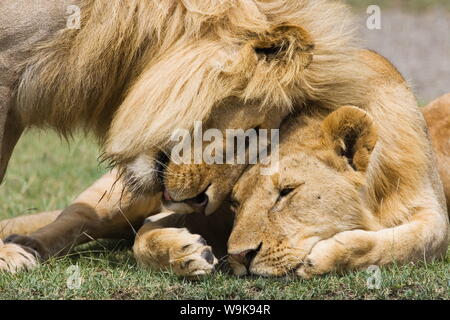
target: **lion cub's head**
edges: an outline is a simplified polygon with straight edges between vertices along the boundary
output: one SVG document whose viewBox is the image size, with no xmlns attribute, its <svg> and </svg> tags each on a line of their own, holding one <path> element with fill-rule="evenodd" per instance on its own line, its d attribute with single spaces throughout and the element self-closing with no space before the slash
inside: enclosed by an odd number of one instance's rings
<svg viewBox="0 0 450 320">
<path fill-rule="evenodd" d="M 295 270 L 317 242 L 331 237 L 342 230 L 363 229 L 369 224 L 370 213 L 365 206 L 365 173 L 369 165 L 370 155 L 375 146 L 377 139 L 376 129 L 369 115 L 357 107 L 342 107 L 325 118 L 321 115 L 299 116 L 291 120 L 282 127 L 282 138 L 280 143 L 279 172 L 271 176 L 260 175 L 259 165 L 252 166 L 239 180 L 233 190 L 231 199 L 236 216 L 234 228 L 229 240 L 230 263 L 236 274 L 241 275 L 248 273 L 263 275 L 282 275 Z"/>
</svg>

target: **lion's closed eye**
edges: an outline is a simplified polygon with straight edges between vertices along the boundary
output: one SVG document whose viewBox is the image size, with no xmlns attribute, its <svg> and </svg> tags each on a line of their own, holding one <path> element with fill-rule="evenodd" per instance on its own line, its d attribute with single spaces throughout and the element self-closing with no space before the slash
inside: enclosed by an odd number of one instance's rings
<svg viewBox="0 0 450 320">
<path fill-rule="evenodd" d="M 294 188 L 285 188 L 281 190 L 278 197 L 276 201 L 276 205 L 277 204 L 282 200 L 287 197 L 296 189 Z"/>
<path fill-rule="evenodd" d="M 305 184 L 304 182 L 301 183 L 296 185 L 292 185 L 286 186 L 280 189 L 279 195 L 276 202 L 278 202 L 277 203 L 283 199 L 288 197 L 290 195 L 297 189 L 301 186 Z"/>
</svg>

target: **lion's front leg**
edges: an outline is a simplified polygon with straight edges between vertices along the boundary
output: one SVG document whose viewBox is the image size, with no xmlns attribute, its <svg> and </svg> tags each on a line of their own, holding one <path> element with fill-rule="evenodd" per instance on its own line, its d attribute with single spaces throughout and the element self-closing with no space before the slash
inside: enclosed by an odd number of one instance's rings
<svg viewBox="0 0 450 320">
<path fill-rule="evenodd" d="M 60 215 L 61 211 L 53 211 L 51 212 L 45 212 L 8 219 L 0 221 L 0 270 L 7 271 L 13 273 L 24 269 L 29 270 L 37 266 L 40 255 L 36 250 L 30 247 L 15 243 L 9 243 L 5 244 L 1 239 L 13 234 L 29 235 L 56 220 L 56 218 Z"/>
<path fill-rule="evenodd" d="M 44 261 L 52 257 L 66 255 L 77 245 L 101 238 L 131 238 L 134 234 L 134 229 L 140 227 L 146 217 L 158 211 L 160 207 L 160 195 L 141 197 L 135 199 L 127 192 L 123 191 L 123 187 L 117 179 L 117 173 L 113 171 L 105 175 L 79 196 L 72 205 L 61 212 L 54 221 L 30 234 L 13 234 L 4 239 L 4 245 L 0 247 L 0 270 L 4 270 L 17 272 L 22 269 L 28 269 L 36 265 L 38 261 Z"/>
<path fill-rule="evenodd" d="M 409 222 L 396 227 L 383 229 L 376 231 L 353 230 L 340 233 L 329 239 L 318 242 L 307 257 L 302 265 L 297 271 L 298 276 L 306 278 L 331 272 L 366 268 L 372 265 L 382 266 L 394 263 L 399 264 L 420 261 L 429 261 L 433 259 L 440 259 L 444 257 L 447 251 L 448 243 L 448 224 L 444 212 L 431 208 L 417 208 L 415 213 L 411 218 Z"/>
<path fill-rule="evenodd" d="M 303 278 L 308 279 L 314 276 L 356 267 L 356 266 L 363 267 L 369 263 L 369 259 L 363 257 L 368 254 L 373 247 L 373 240 L 371 234 L 365 231 L 357 230 L 355 231 L 349 231 L 340 233 L 329 239 L 318 242 L 313 248 L 311 252 L 307 257 L 301 267 L 297 270 L 297 274 Z"/>
<path fill-rule="evenodd" d="M 2 182 L 4 176 L 12 153 L 24 129 L 17 114 L 12 109 L 12 92 L 11 88 L 4 85 L 2 77 L 5 73 L 7 78 L 7 74 L 2 66 L 0 62 L 0 135 L 0 182 Z"/>
<path fill-rule="evenodd" d="M 213 254 L 212 249 L 200 235 L 192 234 L 185 228 L 172 228 L 164 227 L 159 223 L 148 222 L 139 231 L 133 247 L 134 255 L 140 266 L 147 267 L 158 270 L 165 269 L 171 269 L 178 276 L 190 278 L 196 278 L 207 275 L 212 273 L 218 261 Z M 175 219 L 177 219 L 179 215 L 175 215 Z M 173 220 L 170 216 L 167 220 Z"/>
</svg>

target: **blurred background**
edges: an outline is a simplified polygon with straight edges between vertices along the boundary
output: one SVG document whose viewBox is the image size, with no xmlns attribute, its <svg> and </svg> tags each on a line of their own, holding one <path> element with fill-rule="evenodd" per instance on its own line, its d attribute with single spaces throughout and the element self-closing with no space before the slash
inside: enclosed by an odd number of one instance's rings
<svg viewBox="0 0 450 320">
<path fill-rule="evenodd" d="M 398 69 L 411 84 L 420 103 L 425 104 L 443 94 L 450 92 L 450 0 L 345 0 L 352 5 L 359 20 L 359 30 L 363 46 L 379 52 L 393 62 Z M 369 15 L 366 11 L 370 5 L 379 5 L 381 9 L 381 30 L 369 30 L 366 25 Z"/>
</svg>

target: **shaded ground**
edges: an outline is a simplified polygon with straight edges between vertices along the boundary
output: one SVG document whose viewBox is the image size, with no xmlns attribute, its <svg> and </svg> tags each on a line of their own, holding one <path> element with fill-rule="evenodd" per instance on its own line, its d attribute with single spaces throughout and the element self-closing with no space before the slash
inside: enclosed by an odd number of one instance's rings
<svg viewBox="0 0 450 320">
<path fill-rule="evenodd" d="M 360 30 L 364 46 L 380 53 L 392 61 L 403 75 L 410 81 L 419 100 L 424 104 L 450 91 L 450 10 L 436 9 L 421 12 L 413 11 L 402 11 L 398 9 L 381 9 L 381 30 L 369 30 L 366 26 L 367 15 L 365 11 L 360 13 L 361 17 Z"/>
</svg>

